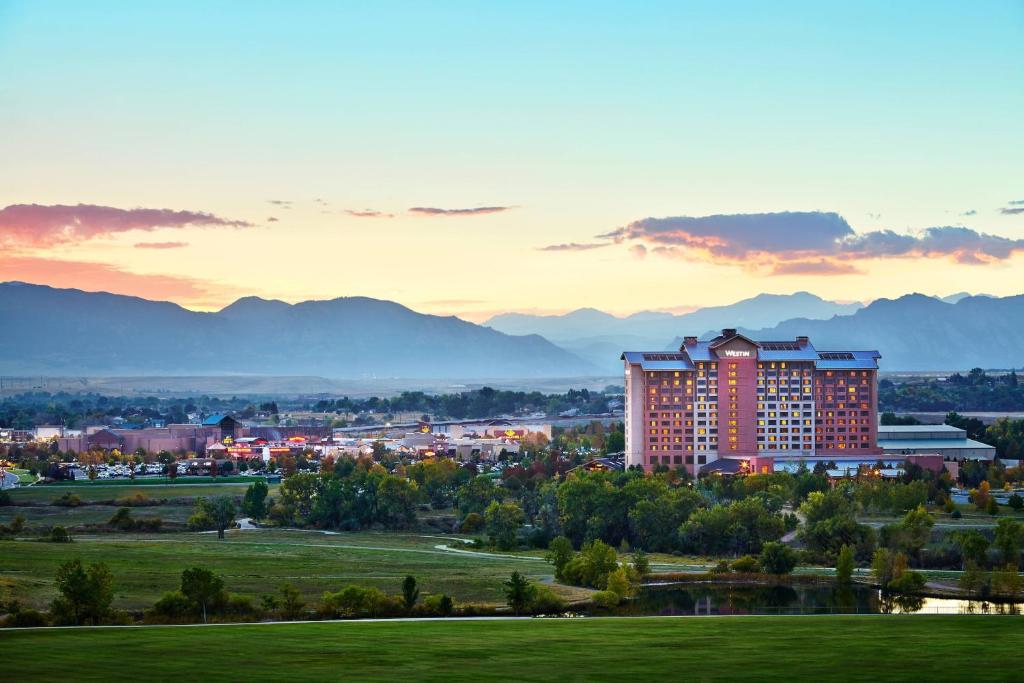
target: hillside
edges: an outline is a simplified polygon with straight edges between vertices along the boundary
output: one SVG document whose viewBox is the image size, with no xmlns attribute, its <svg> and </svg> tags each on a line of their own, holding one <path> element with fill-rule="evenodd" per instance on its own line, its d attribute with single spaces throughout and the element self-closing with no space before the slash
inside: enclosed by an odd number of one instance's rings
<svg viewBox="0 0 1024 683">
<path fill-rule="evenodd" d="M 800 334 L 809 335 L 818 349 L 878 349 L 882 354 L 881 366 L 883 370 L 965 370 L 973 367 L 992 368 L 1024 368 L 1024 339 L 1020 336 L 1024 325 L 1024 295 L 997 298 L 988 296 L 969 296 L 950 303 L 923 294 L 911 294 L 895 299 L 879 299 L 850 316 L 838 316 L 828 320 L 790 319 L 772 327 L 742 330 L 756 339 L 791 339 Z"/>
<path fill-rule="evenodd" d="M 0 340 L 0 373 L 8 375 L 196 375 L 219 374 L 306 375 L 340 378 L 404 377 L 409 378 L 448 377 L 455 378 L 498 377 L 518 378 L 595 375 L 595 367 L 537 335 L 513 336 L 452 317 L 423 315 L 393 302 L 357 297 L 290 304 L 247 296 L 216 313 L 193 312 L 174 304 L 125 296 L 17 283 L 4 283 L 0 285 L 0 317 L 8 323 Z"/>
</svg>

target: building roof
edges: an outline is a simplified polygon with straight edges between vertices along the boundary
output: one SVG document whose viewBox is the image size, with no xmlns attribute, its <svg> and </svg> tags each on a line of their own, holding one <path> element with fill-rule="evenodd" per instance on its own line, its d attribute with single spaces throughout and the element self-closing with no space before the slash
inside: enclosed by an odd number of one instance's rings
<svg viewBox="0 0 1024 683">
<path fill-rule="evenodd" d="M 951 450 L 982 450 L 995 452 L 995 447 L 975 440 L 964 438 L 936 439 L 878 439 L 878 445 L 886 451 L 911 450 L 944 451 Z"/>
<path fill-rule="evenodd" d="M 207 417 L 201 422 L 202 426 L 219 426 L 225 419 L 229 419 L 234 420 L 229 415 L 221 414 L 215 414 Z"/>
<path fill-rule="evenodd" d="M 626 351 L 620 358 L 632 365 L 639 365 L 645 370 L 691 370 L 695 368 L 695 363 L 716 361 L 720 358 L 714 349 L 729 342 L 739 339 L 757 345 L 757 357 L 759 361 L 770 361 L 813 362 L 818 369 L 837 370 L 877 369 L 881 354 L 876 350 L 856 351 L 818 351 L 808 339 L 803 337 L 790 341 L 755 341 L 732 330 L 723 330 L 723 334 L 709 340 L 700 341 L 686 338 L 678 353 L 660 352 Z"/>
</svg>

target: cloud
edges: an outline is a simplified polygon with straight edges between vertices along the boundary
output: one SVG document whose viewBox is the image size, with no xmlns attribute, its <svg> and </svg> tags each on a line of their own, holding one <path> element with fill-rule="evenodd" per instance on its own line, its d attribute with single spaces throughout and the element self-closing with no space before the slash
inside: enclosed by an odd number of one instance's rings
<svg viewBox="0 0 1024 683">
<path fill-rule="evenodd" d="M 427 215 L 474 215 L 498 213 L 510 210 L 514 207 L 504 206 L 482 206 L 471 208 L 458 208 L 450 209 L 431 207 L 413 207 L 408 210 L 411 213 Z"/>
<path fill-rule="evenodd" d="M 0 243 L 10 246 L 41 247 L 77 242 L 134 230 L 151 231 L 163 228 L 181 228 L 189 226 L 250 227 L 249 222 L 226 219 L 204 212 L 138 208 L 126 209 L 86 204 L 62 205 L 16 204 L 0 208 Z"/>
<path fill-rule="evenodd" d="M 354 217 L 369 218 L 393 218 L 394 214 L 392 214 L 370 209 L 358 210 L 345 209 L 345 213 Z"/>
<path fill-rule="evenodd" d="M 647 255 L 647 248 L 642 244 L 635 244 L 630 247 L 630 251 L 634 257 L 639 260 L 645 259 Z"/>
<path fill-rule="evenodd" d="M 278 222 L 279 218 L 272 216 L 270 216 L 266 218 L 266 222 L 270 223 L 271 222 Z"/>
<path fill-rule="evenodd" d="M 1006 208 L 1002 208 L 1000 213 L 1007 215 L 1015 215 L 1024 213 L 1024 206 L 1018 206 L 1020 207 Z M 1011 202 L 1012 204 L 1017 202 Z"/>
<path fill-rule="evenodd" d="M 964 212 L 959 215 L 964 216 L 973 216 L 977 214 L 977 211 L 973 209 Z"/>
<path fill-rule="evenodd" d="M 135 248 L 144 249 L 155 249 L 160 250 L 182 248 L 188 246 L 187 242 L 166 241 L 168 242 L 140 242 L 133 245 Z"/>
<path fill-rule="evenodd" d="M 1012 206 L 1024 206 L 1024 199 L 1019 199 L 1021 200 L 1011 200 L 1007 203 Z"/>
<path fill-rule="evenodd" d="M 294 201 L 288 200 L 267 200 L 267 202 L 273 205 L 282 207 L 283 208 L 290 208 Z"/>
<path fill-rule="evenodd" d="M 70 261 L 28 256 L 4 256 L 0 261 L 0 281 L 14 280 L 48 285 L 61 288 L 74 288 L 92 291 L 104 291 L 159 300 L 173 300 L 183 304 L 204 308 L 217 308 L 242 293 L 236 288 L 212 282 L 182 276 L 132 273 L 108 264 L 90 262 Z"/>
<path fill-rule="evenodd" d="M 776 213 L 646 218 L 599 236 L 617 243 L 629 242 L 663 255 L 689 260 L 740 266 L 752 270 L 763 270 L 773 274 L 848 274 L 860 271 L 851 262 L 868 259 L 926 257 L 933 258 L 948 257 L 962 264 L 990 263 L 1010 258 L 1015 252 L 1024 251 L 1024 241 L 983 233 L 964 227 L 931 227 L 914 234 L 897 233 L 891 230 L 880 230 L 858 233 L 839 214 L 826 212 L 786 212 Z"/>
<path fill-rule="evenodd" d="M 542 247 L 538 247 L 537 250 L 542 251 L 554 252 L 575 251 L 587 251 L 611 246 L 609 242 L 591 243 L 572 243 L 566 243 L 549 245 Z"/>
<path fill-rule="evenodd" d="M 835 275 L 856 274 L 864 272 L 853 265 L 848 263 L 821 259 L 817 260 L 784 262 L 776 264 L 770 272 L 774 275 Z"/>
</svg>

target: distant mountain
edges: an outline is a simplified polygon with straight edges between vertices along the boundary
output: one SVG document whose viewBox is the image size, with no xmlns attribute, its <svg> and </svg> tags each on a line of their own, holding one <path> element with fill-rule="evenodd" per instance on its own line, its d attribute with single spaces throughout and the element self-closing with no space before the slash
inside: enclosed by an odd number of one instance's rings
<svg viewBox="0 0 1024 683">
<path fill-rule="evenodd" d="M 970 296 L 951 303 L 920 294 L 910 294 L 894 300 L 880 299 L 849 316 L 840 316 L 825 320 L 791 319 L 766 329 L 743 329 L 744 333 L 761 340 L 788 340 L 800 335 L 808 335 L 818 350 L 879 350 L 883 357 L 880 363 L 882 370 L 967 370 L 974 367 L 991 368 L 1024 368 L 1024 295 L 999 298 L 988 296 Z"/>
<path fill-rule="evenodd" d="M 358 296 L 294 304 L 246 296 L 216 313 L 193 312 L 175 304 L 125 296 L 10 282 L 0 284 L 0 317 L 5 323 L 0 339 L 0 375 L 201 375 L 226 374 L 301 375 L 357 379 L 373 377 L 429 378 L 521 378 L 587 376 L 599 374 L 596 367 L 537 335 L 514 336 L 458 319 L 417 313 L 396 303 Z"/>
<path fill-rule="evenodd" d="M 763 294 L 728 305 L 703 308 L 689 313 L 676 315 L 664 312 L 644 311 L 625 317 L 617 317 L 592 308 L 580 309 L 563 315 L 543 316 L 512 313 L 494 316 L 483 324 L 509 334 L 539 334 L 609 372 L 621 372 L 617 359 L 623 350 L 662 350 L 670 340 L 689 334 L 699 334 L 709 329 L 728 327 L 767 327 L 793 317 L 821 319 L 850 314 L 863 306 L 859 303 L 844 304 L 828 301 L 807 292 L 799 292 L 789 295 Z"/>
<path fill-rule="evenodd" d="M 957 303 L 961 300 L 973 296 L 977 296 L 994 298 L 992 295 L 980 293 L 976 295 L 969 294 L 969 292 L 963 291 L 943 297 L 938 297 L 942 302 L 953 304 Z"/>
</svg>

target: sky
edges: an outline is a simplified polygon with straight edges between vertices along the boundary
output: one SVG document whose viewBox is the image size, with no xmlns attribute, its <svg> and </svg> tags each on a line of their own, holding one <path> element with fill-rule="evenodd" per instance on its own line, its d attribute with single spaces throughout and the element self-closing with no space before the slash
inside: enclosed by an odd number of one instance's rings
<svg viewBox="0 0 1024 683">
<path fill-rule="evenodd" d="M 503 311 L 558 313 L 586 306 L 621 314 L 725 304 L 763 292 L 810 291 L 840 301 L 965 291 L 1005 295 L 1024 293 L 1024 2 L 698 3 L 507 2 L 24 2 L 0 0 L 0 281 L 15 280 L 169 300 L 197 310 L 215 310 L 246 294 L 292 301 L 352 296 L 392 299 L 420 311 L 481 320 Z"/>
</svg>

